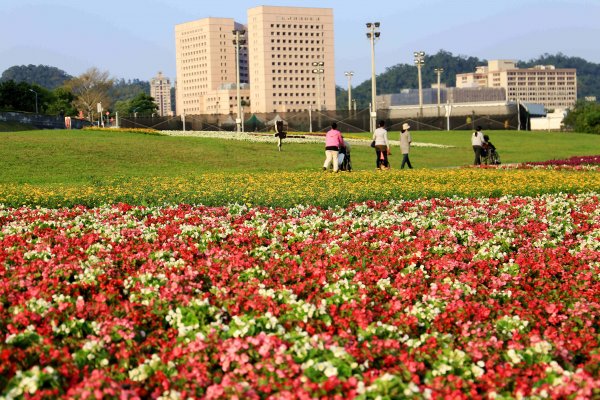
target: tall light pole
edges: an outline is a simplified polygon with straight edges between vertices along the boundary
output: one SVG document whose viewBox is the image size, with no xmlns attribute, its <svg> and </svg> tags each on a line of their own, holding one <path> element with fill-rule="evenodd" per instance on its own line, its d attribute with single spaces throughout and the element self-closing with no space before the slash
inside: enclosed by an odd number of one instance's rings
<svg viewBox="0 0 600 400">
<path fill-rule="evenodd" d="M 29 89 L 29 91 L 33 92 L 35 95 L 35 109 L 37 115 L 38 113 L 38 92 L 32 89 Z"/>
<path fill-rule="evenodd" d="M 434 71 L 437 75 L 437 107 L 438 117 L 440 116 L 440 112 L 441 94 L 441 75 L 444 70 L 443 68 L 435 68 Z"/>
<path fill-rule="evenodd" d="M 351 80 L 354 73 L 353 71 L 347 71 L 344 73 L 347 78 L 348 78 L 348 109 L 350 112 L 351 108 L 352 96 L 352 92 Z"/>
<path fill-rule="evenodd" d="M 422 84 L 421 66 L 424 65 L 424 61 L 425 53 L 422 51 L 417 51 L 419 52 L 414 52 L 414 60 L 416 65 L 418 69 L 418 77 L 419 99 L 419 116 L 422 117 L 423 115 L 423 105 Z"/>
<path fill-rule="evenodd" d="M 317 110 L 321 111 L 323 109 L 322 104 L 321 95 L 321 91 L 322 85 L 321 78 L 324 73 L 324 62 L 320 61 L 322 62 L 314 62 L 312 63 L 313 67 L 316 67 L 311 71 L 315 74 L 317 74 L 318 86 L 318 106 Z"/>
<path fill-rule="evenodd" d="M 376 118 L 377 114 L 376 103 L 376 86 L 375 63 L 375 40 L 380 37 L 379 26 L 380 28 L 380 22 L 369 23 L 371 22 L 365 24 L 368 31 L 366 34 L 368 39 L 370 39 L 371 49 L 371 57 L 372 81 L 371 118 L 371 131 L 373 132 L 376 127 Z"/>
<path fill-rule="evenodd" d="M 242 131 L 241 103 L 240 84 L 240 46 L 245 45 L 247 41 L 239 36 L 245 36 L 245 30 L 240 30 L 236 29 L 231 32 L 234 34 L 235 38 L 232 43 L 236 46 L 236 79 L 237 101 L 237 116 L 236 121 L 237 133 Z"/>
</svg>

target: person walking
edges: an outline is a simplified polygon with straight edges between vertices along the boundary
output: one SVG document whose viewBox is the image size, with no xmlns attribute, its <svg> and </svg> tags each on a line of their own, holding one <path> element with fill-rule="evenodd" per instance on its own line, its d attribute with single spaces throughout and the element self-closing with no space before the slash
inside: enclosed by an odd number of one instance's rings
<svg viewBox="0 0 600 400">
<path fill-rule="evenodd" d="M 339 148 L 344 146 L 344 142 L 341 133 L 337 128 L 337 123 L 333 122 L 331 125 L 331 129 L 326 133 L 325 147 L 326 158 L 323 167 L 323 171 L 327 171 L 331 163 L 333 166 L 333 171 L 337 173 L 339 170 L 338 158 Z"/>
<path fill-rule="evenodd" d="M 471 140 L 473 149 L 475 156 L 474 161 L 474 165 L 481 165 L 481 157 L 483 149 L 483 145 L 487 142 L 485 142 L 484 134 L 481 132 L 482 128 L 481 126 L 477 126 L 476 131 L 472 135 Z"/>
<path fill-rule="evenodd" d="M 409 130 L 411 126 L 407 123 L 403 123 L 402 130 L 400 134 L 400 145 L 403 156 L 401 165 L 401 169 L 405 169 L 404 168 L 406 164 L 410 170 L 412 167 L 409 157 L 410 146 L 412 141 L 411 135 Z"/>
<path fill-rule="evenodd" d="M 374 130 L 373 136 L 373 140 L 375 145 L 376 155 L 376 165 L 377 169 L 389 169 L 388 155 L 391 155 L 390 147 L 387 132 L 385 128 L 385 121 L 381 120 L 378 123 L 378 128 Z"/>
<path fill-rule="evenodd" d="M 282 145 L 282 141 L 286 136 L 287 135 L 285 131 L 284 130 L 284 125 L 283 121 L 276 121 L 275 126 L 275 132 L 276 132 L 274 136 L 278 138 L 278 150 L 281 151 Z"/>
</svg>

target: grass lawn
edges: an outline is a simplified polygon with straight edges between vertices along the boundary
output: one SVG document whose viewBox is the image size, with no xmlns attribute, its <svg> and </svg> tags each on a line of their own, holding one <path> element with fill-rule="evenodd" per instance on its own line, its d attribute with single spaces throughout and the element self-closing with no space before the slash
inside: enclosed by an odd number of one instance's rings
<svg viewBox="0 0 600 400">
<path fill-rule="evenodd" d="M 115 132 L 41 130 L 35 131 L 0 133 L 2 144 L 0 148 L 0 183 L 87 183 L 114 177 L 185 177 L 211 172 L 291 171 L 310 170 L 319 170 L 324 160 L 323 144 L 301 144 L 285 141 L 282 153 L 278 152 L 275 144 L 271 144 L 187 137 L 182 138 Z M 600 154 L 600 135 L 564 133 L 502 131 L 486 132 L 497 147 L 503 163 L 538 161 L 580 155 Z M 473 158 L 469 131 L 417 131 L 412 133 L 414 142 L 434 143 L 455 146 L 447 149 L 425 147 L 412 147 L 411 160 L 415 168 L 439 168 L 469 165 Z M 351 151 L 354 170 L 374 170 L 374 151 L 370 147 L 354 145 Z M 394 147 L 390 159 L 393 168 L 398 168 L 401 160 L 400 147 Z M 390 139 L 398 140 L 398 132 L 390 132 Z M 363 134 L 367 144 L 370 135 Z"/>
</svg>

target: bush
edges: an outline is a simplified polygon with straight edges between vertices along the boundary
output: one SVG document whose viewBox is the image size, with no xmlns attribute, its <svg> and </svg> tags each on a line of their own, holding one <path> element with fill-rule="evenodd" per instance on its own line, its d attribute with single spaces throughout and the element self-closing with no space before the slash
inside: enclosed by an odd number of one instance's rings
<svg viewBox="0 0 600 400">
<path fill-rule="evenodd" d="M 578 132 L 600 134 L 600 104 L 584 101 L 579 101 L 574 108 L 567 116 L 564 121 L 564 124 L 569 127 Z"/>
</svg>

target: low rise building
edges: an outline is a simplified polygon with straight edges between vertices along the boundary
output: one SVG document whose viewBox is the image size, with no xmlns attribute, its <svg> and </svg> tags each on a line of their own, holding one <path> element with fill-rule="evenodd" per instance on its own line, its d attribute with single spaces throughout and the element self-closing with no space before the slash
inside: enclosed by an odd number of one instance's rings
<svg viewBox="0 0 600 400">
<path fill-rule="evenodd" d="M 546 109 L 570 108 L 577 102 L 577 79 L 576 70 L 572 68 L 556 68 L 551 65 L 542 65 L 531 68 L 518 68 L 513 60 L 492 60 L 485 66 L 477 67 L 475 72 L 456 75 L 456 88 L 479 88 L 483 87 L 494 88 L 503 88 L 506 92 L 507 100 L 511 101 L 543 104 Z"/>
</svg>

